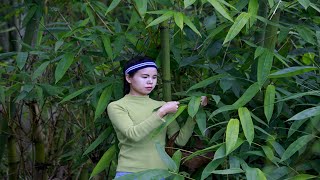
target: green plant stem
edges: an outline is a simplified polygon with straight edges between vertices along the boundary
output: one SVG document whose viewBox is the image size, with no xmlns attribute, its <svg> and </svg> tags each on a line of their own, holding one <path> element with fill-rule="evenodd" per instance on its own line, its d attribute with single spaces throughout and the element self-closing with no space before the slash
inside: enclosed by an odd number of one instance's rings
<svg viewBox="0 0 320 180">
<path fill-rule="evenodd" d="M 162 22 L 160 28 L 161 33 L 160 37 L 161 41 L 161 59 L 162 65 L 163 93 L 163 100 L 166 101 L 170 101 L 172 100 L 171 89 L 171 79 L 170 60 L 170 52 L 169 35 L 168 22 L 166 21 Z"/>
</svg>

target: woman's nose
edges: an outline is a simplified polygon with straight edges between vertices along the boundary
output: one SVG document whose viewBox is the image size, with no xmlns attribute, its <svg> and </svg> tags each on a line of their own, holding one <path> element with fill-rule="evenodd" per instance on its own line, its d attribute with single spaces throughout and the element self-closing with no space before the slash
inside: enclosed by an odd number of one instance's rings
<svg viewBox="0 0 320 180">
<path fill-rule="evenodd" d="M 152 79 L 148 79 L 147 83 L 152 84 L 153 82 L 153 80 Z"/>
</svg>

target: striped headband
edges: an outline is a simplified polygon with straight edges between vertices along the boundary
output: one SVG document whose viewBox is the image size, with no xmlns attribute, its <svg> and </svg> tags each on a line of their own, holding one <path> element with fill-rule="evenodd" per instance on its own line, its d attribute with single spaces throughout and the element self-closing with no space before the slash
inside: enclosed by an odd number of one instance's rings
<svg viewBox="0 0 320 180">
<path fill-rule="evenodd" d="M 150 60 L 145 60 L 141 61 L 135 64 L 132 64 L 130 67 L 129 65 L 125 71 L 125 73 L 126 75 L 137 71 L 144 68 L 149 67 L 153 67 L 157 69 L 157 66 L 154 61 Z"/>
</svg>

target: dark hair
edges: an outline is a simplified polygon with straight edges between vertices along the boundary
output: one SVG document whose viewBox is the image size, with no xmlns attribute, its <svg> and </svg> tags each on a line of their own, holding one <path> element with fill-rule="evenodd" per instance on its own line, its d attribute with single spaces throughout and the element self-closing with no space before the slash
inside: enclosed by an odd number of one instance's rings
<svg viewBox="0 0 320 180">
<path fill-rule="evenodd" d="M 153 58 L 151 58 L 146 56 L 137 56 L 131 59 L 127 62 L 125 64 L 123 70 L 123 88 L 124 86 L 123 90 L 124 95 L 128 94 L 130 91 L 130 85 L 126 80 L 126 75 L 125 73 L 126 69 L 127 69 L 132 66 L 138 63 L 145 61 L 146 59 L 150 60 L 155 61 L 151 59 Z M 133 77 L 134 75 L 137 71 L 133 71 L 128 73 L 129 77 Z"/>
</svg>

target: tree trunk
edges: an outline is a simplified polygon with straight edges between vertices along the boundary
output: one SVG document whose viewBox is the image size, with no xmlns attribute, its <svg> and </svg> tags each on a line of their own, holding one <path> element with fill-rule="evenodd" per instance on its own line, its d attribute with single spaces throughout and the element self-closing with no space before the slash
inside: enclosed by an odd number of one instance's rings
<svg viewBox="0 0 320 180">
<path fill-rule="evenodd" d="M 172 100 L 171 93 L 171 80 L 170 61 L 170 53 L 169 34 L 168 23 L 169 22 L 165 21 L 161 24 L 160 28 L 161 48 L 161 57 L 162 67 L 163 93 L 163 100 L 166 101 L 170 101 Z"/>
<path fill-rule="evenodd" d="M 16 151 L 17 146 L 16 139 L 13 135 L 10 135 L 8 139 L 7 152 L 8 150 L 8 160 L 9 172 L 8 170 L 9 176 L 9 180 L 14 180 L 18 179 L 18 172 L 19 156 L 17 154 L 17 149 Z"/>
</svg>

